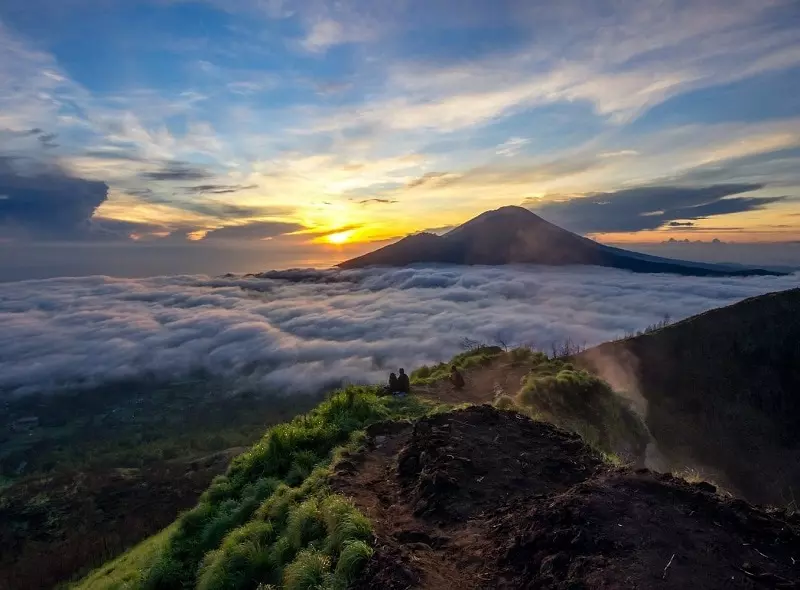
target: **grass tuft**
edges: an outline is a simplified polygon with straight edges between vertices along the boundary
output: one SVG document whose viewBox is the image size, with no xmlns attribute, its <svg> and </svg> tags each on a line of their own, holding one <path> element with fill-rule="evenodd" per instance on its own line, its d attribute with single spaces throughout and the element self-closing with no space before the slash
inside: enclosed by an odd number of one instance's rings
<svg viewBox="0 0 800 590">
<path fill-rule="evenodd" d="M 331 560 L 327 555 L 315 550 L 304 550 L 286 567 L 283 578 L 283 585 L 286 590 L 317 590 L 331 587 L 332 583 L 331 576 Z"/>
<path fill-rule="evenodd" d="M 349 541 L 344 546 L 335 569 L 334 578 L 334 584 L 336 588 L 344 589 L 351 585 L 362 571 L 364 567 L 373 554 L 373 550 L 365 541 Z"/>
</svg>

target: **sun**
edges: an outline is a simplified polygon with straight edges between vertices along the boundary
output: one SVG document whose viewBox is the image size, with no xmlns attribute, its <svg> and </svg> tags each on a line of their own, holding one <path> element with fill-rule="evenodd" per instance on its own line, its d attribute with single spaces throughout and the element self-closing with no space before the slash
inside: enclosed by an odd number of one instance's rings
<svg viewBox="0 0 800 590">
<path fill-rule="evenodd" d="M 353 230 L 348 230 L 330 234 L 325 238 L 329 243 L 337 245 L 341 245 L 347 243 L 351 238 L 353 234 Z"/>
</svg>

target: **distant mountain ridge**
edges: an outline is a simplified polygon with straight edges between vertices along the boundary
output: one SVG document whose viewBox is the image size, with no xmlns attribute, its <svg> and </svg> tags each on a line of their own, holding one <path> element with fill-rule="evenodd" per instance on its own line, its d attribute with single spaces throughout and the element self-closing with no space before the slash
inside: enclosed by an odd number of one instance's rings
<svg viewBox="0 0 800 590">
<path fill-rule="evenodd" d="M 436 263 L 466 265 L 538 264 L 555 266 L 578 265 L 593 265 L 646 273 L 667 273 L 696 276 L 726 276 L 779 275 L 783 273 L 761 269 L 735 269 L 728 266 L 680 261 L 631 252 L 603 245 L 568 231 L 548 222 L 527 209 L 515 206 L 507 206 L 481 214 L 441 236 L 430 233 L 421 233 L 408 236 L 395 243 L 339 264 L 340 268 L 360 268 L 372 266 L 396 267 L 422 263 Z"/>
</svg>

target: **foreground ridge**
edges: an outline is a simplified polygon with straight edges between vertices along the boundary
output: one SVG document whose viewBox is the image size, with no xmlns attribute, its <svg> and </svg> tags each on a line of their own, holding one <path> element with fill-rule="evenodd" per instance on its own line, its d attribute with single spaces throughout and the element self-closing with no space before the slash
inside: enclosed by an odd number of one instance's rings
<svg viewBox="0 0 800 590">
<path fill-rule="evenodd" d="M 413 424 L 384 423 L 369 427 L 364 450 L 334 467 L 333 490 L 352 498 L 355 504 L 374 524 L 376 550 L 355 588 L 617 588 L 708 588 L 799 587 L 800 519 L 781 511 L 759 509 L 739 500 L 719 496 L 709 483 L 690 484 L 669 475 L 609 466 L 575 435 L 510 411 L 500 411 L 488 406 L 477 406 L 421 419 Z"/>
</svg>

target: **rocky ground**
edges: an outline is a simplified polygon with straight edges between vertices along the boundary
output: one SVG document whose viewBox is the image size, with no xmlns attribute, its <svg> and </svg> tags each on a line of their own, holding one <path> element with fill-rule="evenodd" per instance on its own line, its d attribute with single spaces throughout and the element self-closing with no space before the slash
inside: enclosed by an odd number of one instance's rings
<svg viewBox="0 0 800 590">
<path fill-rule="evenodd" d="M 720 496 L 709 483 L 691 484 L 667 475 L 609 466 L 576 436 L 526 417 L 485 406 L 476 406 L 408 423 L 385 423 L 369 428 L 366 449 L 339 462 L 332 483 L 335 490 L 351 497 L 375 525 L 376 550 L 356 588 L 509 588 L 608 589 L 615 588 L 668 589 L 765 588 L 800 589 L 800 517 L 775 510 L 763 510 L 736 499 Z"/>
</svg>

